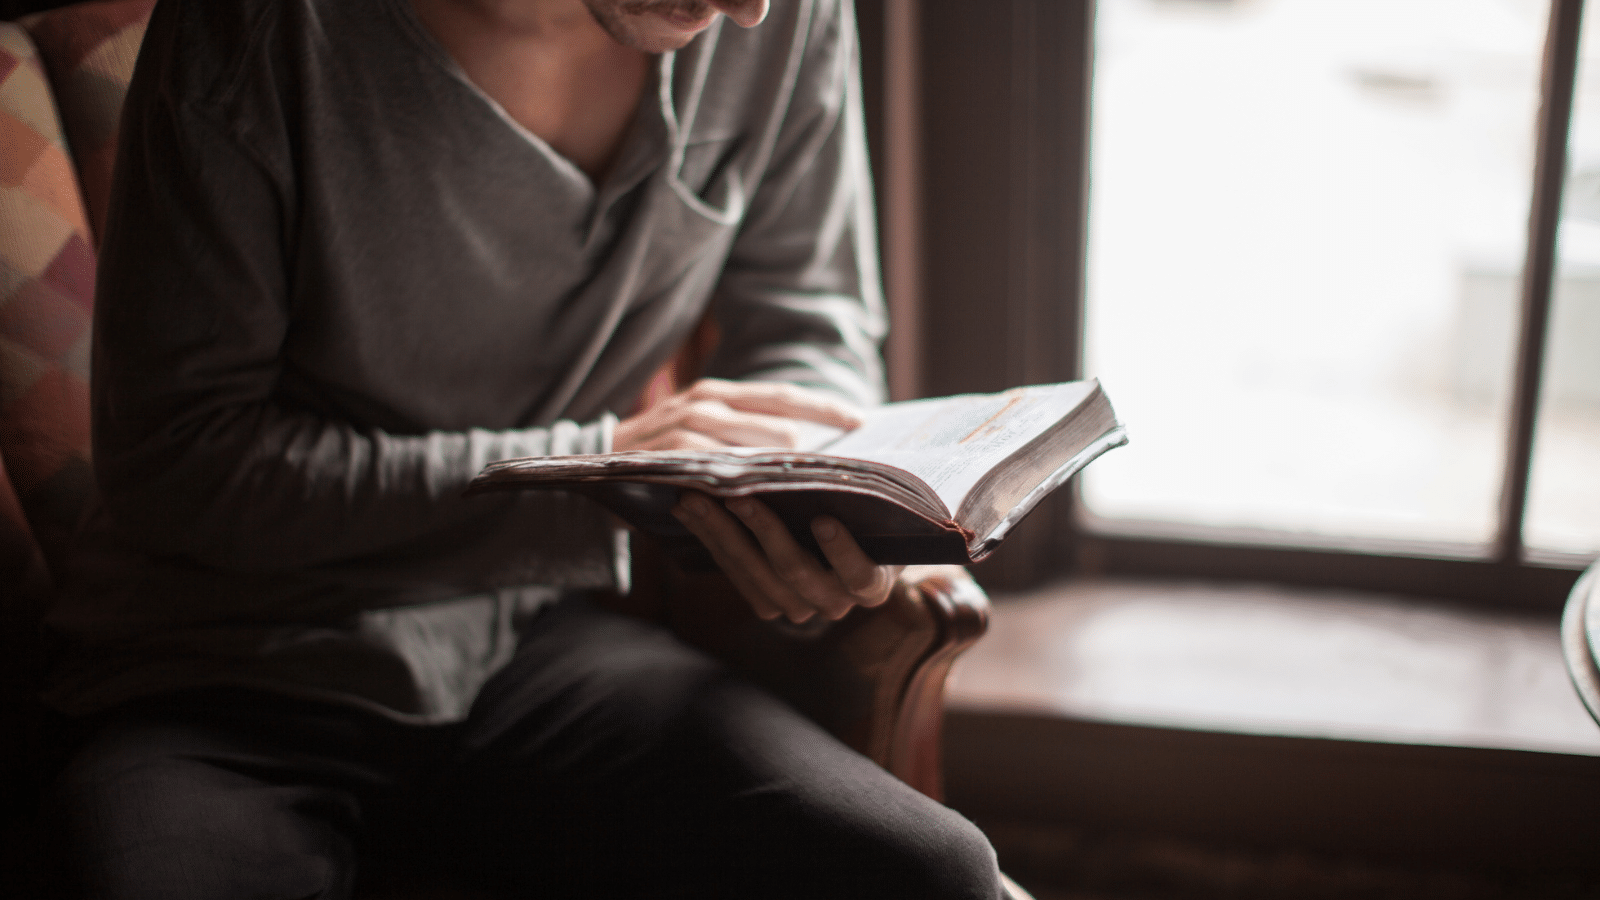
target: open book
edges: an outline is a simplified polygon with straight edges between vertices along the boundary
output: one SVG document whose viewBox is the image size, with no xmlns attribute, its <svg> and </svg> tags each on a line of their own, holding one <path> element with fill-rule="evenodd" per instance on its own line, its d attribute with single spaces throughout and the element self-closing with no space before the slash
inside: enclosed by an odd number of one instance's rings
<svg viewBox="0 0 1600 900">
<path fill-rule="evenodd" d="M 965 395 L 888 404 L 868 411 L 864 424 L 849 433 L 818 426 L 799 449 L 733 448 L 716 451 L 629 451 L 606 454 L 514 459 L 489 464 L 472 482 L 469 491 L 546 488 L 589 495 L 639 529 L 661 538 L 667 550 L 692 565 L 709 556 L 670 513 L 682 490 L 693 489 L 722 499 L 755 495 L 781 516 L 801 544 L 817 550 L 808 522 L 821 513 L 839 518 L 867 554 L 882 565 L 979 561 L 993 551 L 1011 529 L 1047 495 L 1101 453 L 1127 440 L 1097 380 L 1017 388 L 992 395 Z"/>
</svg>

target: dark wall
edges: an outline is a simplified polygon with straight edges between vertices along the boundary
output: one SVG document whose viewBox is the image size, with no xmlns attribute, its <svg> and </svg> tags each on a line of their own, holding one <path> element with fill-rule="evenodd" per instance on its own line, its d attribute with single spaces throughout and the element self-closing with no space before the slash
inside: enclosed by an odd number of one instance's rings
<svg viewBox="0 0 1600 900">
<path fill-rule="evenodd" d="M 1092 44 L 1092 4 L 1086 0 L 1015 0 L 978 4 L 965 0 L 925 0 L 922 9 L 923 129 L 928 393 L 998 390 L 1016 385 L 1074 378 L 1078 373 L 1078 321 L 1082 299 L 1082 252 L 1086 194 L 1087 100 Z"/>
<path fill-rule="evenodd" d="M 1087 186 L 1087 160 L 1093 0 L 923 0 L 921 7 L 922 193 L 924 244 L 922 329 L 924 389 L 930 395 L 996 391 L 1019 385 L 1069 380 L 1079 376 Z M 1061 568 L 1074 532 L 1070 493 L 1062 490 L 1033 512 L 992 559 L 976 569 L 982 582 L 995 587 L 1021 587 Z"/>
</svg>

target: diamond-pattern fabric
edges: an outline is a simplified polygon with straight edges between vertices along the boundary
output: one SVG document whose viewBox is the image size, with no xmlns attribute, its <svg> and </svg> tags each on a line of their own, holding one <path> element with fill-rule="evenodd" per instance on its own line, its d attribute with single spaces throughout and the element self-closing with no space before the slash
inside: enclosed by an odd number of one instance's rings
<svg viewBox="0 0 1600 900">
<path fill-rule="evenodd" d="M 100 0 L 33 15 L 17 23 L 0 23 L 0 454 L 31 531 L 47 559 L 56 563 L 92 494 L 88 404 L 89 355 L 97 238 L 109 193 L 121 107 L 154 0 Z"/>
<path fill-rule="evenodd" d="M 0 155 L 0 451 L 14 494 L 47 558 L 59 552 L 76 524 L 89 491 L 88 360 L 95 260 L 84 206 L 43 63 L 27 33 L 15 23 L 0 25 Z"/>
<path fill-rule="evenodd" d="M 38 14 L 22 20 L 38 48 L 50 78 L 68 142 L 77 164 L 96 244 L 102 231 L 111 180 L 121 108 L 154 0 L 96 0 Z"/>
<path fill-rule="evenodd" d="M 95 244 L 81 186 L 87 186 L 94 223 L 102 223 L 109 190 L 120 109 L 152 0 L 115 0 L 44 13 L 21 23 L 0 23 L 0 766 L 24 776 L 6 780 L 0 799 L 9 809 L 26 801 L 27 768 L 36 757 L 39 722 L 36 692 L 45 657 L 37 625 L 60 557 L 93 491 L 89 460 L 88 363 L 95 270 Z"/>
</svg>

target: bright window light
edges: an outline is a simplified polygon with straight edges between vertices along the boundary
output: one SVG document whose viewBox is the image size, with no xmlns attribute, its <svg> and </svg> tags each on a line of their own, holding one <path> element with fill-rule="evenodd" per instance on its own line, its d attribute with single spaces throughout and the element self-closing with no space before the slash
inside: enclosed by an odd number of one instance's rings
<svg viewBox="0 0 1600 900">
<path fill-rule="evenodd" d="M 1102 0 L 1098 5 L 1092 144 L 1086 371 L 1103 379 L 1133 440 L 1086 471 L 1082 488 L 1090 511 L 1103 518 L 1264 529 L 1337 537 L 1485 543 L 1493 539 L 1503 472 L 1521 266 L 1525 250 L 1540 65 L 1548 8 L 1544 0 Z M 1600 228 L 1599 215 L 1588 225 L 1567 220 L 1550 363 L 1558 371 L 1540 427 L 1529 527 L 1530 543 L 1562 549 L 1600 548 L 1600 237 L 1580 249 L 1575 231 Z M 1588 148 L 1600 183 L 1600 114 L 1587 121 L 1574 148 Z M 1600 103 L 1599 66 L 1586 66 L 1578 102 Z"/>
</svg>

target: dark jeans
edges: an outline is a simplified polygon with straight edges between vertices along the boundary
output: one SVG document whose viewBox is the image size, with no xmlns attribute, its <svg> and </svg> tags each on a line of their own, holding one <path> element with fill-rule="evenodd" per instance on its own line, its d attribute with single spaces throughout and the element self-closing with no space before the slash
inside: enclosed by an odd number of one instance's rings
<svg viewBox="0 0 1600 900">
<path fill-rule="evenodd" d="M 360 862 L 417 867 L 524 897 L 985 898 L 1001 897 L 993 851 L 971 822 L 905 786 L 788 707 L 652 625 L 569 600 L 539 617 L 512 662 L 485 686 L 465 722 L 447 726 L 411 727 L 350 709 L 239 690 L 206 690 L 131 705 L 110 716 L 65 770 L 53 803 L 65 864 L 79 895 L 100 898 L 347 897 Z"/>
</svg>

